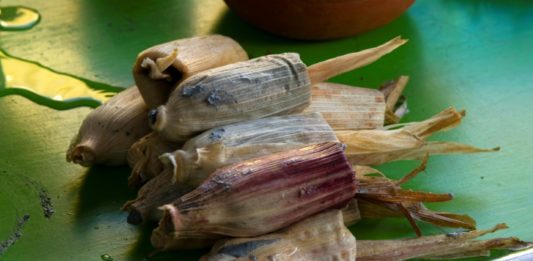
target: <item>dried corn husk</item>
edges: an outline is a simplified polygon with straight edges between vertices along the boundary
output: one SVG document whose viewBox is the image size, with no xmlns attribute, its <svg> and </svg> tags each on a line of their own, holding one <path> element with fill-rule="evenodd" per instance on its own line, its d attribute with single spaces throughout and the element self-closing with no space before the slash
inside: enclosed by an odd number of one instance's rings
<svg viewBox="0 0 533 261">
<path fill-rule="evenodd" d="M 515 238 L 499 238 L 484 240 L 472 240 L 478 237 L 494 232 L 498 230 L 507 228 L 506 224 L 499 224 L 491 229 L 483 230 L 476 230 L 468 232 L 457 232 L 445 234 L 398 240 L 357 240 L 357 260 L 362 261 L 370 260 L 375 261 L 397 261 L 415 258 L 430 259 L 450 259 L 480 256 L 489 256 L 491 249 L 512 249 L 514 250 L 532 246 L 532 244 Z"/>
<path fill-rule="evenodd" d="M 181 143 L 170 142 L 163 139 L 156 133 L 152 132 L 139 140 L 132 145 L 128 151 L 127 158 L 129 165 L 132 169 L 132 172 L 128 180 L 129 187 L 138 187 L 159 174 L 163 171 L 163 165 L 158 157 L 162 154 L 174 151 L 181 147 Z"/>
<path fill-rule="evenodd" d="M 378 59 L 382 56 L 400 46 L 407 41 L 397 38 L 378 47 L 371 49 L 334 58 L 309 67 L 309 75 L 305 65 L 296 53 L 288 53 L 261 57 L 247 61 L 235 63 L 205 71 L 191 77 L 183 82 L 172 92 L 171 97 L 166 104 L 150 112 L 150 120 L 152 128 L 159 132 L 166 138 L 170 140 L 184 140 L 201 131 L 229 124 L 276 115 L 284 115 L 302 111 L 309 105 L 311 97 L 311 83 L 320 82 L 343 72 L 363 66 Z"/>
<path fill-rule="evenodd" d="M 162 235 L 169 235 L 173 238 L 199 238 L 211 235 L 216 238 L 221 236 L 244 237 L 256 236 L 271 232 L 287 226 L 327 209 L 344 207 L 355 194 L 355 176 L 343 153 L 343 146 L 338 143 L 324 143 L 288 151 L 245 161 L 218 170 L 196 189 L 170 204 L 162 206 L 165 212 L 156 231 L 152 236 L 152 244 L 157 248 L 163 248 L 167 246 Z"/>
<path fill-rule="evenodd" d="M 454 108 L 449 108 L 425 121 L 409 123 L 398 129 L 390 130 L 369 130 L 347 131 L 335 131 L 336 135 L 341 142 L 347 145 L 346 154 L 350 161 L 355 164 L 362 165 L 378 165 L 389 161 L 415 159 L 421 159 L 427 155 L 438 154 L 463 153 L 489 152 L 498 150 L 498 148 L 490 149 L 482 149 L 463 144 L 450 142 L 438 142 L 426 141 L 425 139 L 436 132 L 450 129 L 459 125 L 461 120 L 465 112 L 457 112 Z M 389 127 L 396 127 L 392 125 Z"/>
<path fill-rule="evenodd" d="M 401 76 L 396 80 L 387 82 L 387 83 L 380 87 L 380 91 L 385 95 L 386 101 L 386 107 L 385 124 L 395 124 L 399 122 L 403 116 L 409 112 L 407 105 L 407 100 L 402 94 L 404 90 L 409 79 L 409 76 Z"/>
<path fill-rule="evenodd" d="M 311 92 L 312 94 L 311 103 L 309 107 L 305 109 L 305 112 L 320 112 L 334 130 L 347 130 L 374 129 L 383 128 L 385 120 L 385 111 L 386 105 L 383 93 L 374 89 L 356 87 L 333 83 L 323 82 L 313 85 Z"/>
<path fill-rule="evenodd" d="M 163 212 L 157 208 L 160 206 L 171 203 L 180 197 L 191 191 L 195 188 L 186 184 L 177 184 L 172 182 L 173 174 L 167 171 L 163 171 L 161 174 L 148 181 L 147 183 L 143 185 L 139 191 L 136 199 L 126 202 L 122 208 L 122 210 L 130 212 L 129 213 L 127 220 L 129 224 L 138 225 L 147 221 L 158 221 L 161 217 Z"/>
<path fill-rule="evenodd" d="M 338 141 L 330 127 L 318 113 L 307 113 L 299 115 L 278 116 L 224 126 L 207 131 L 188 141 L 181 149 L 171 153 L 165 153 L 160 157 L 165 166 L 165 175 L 154 177 L 159 181 L 155 182 L 150 181 L 141 188 L 137 198 L 128 202 L 124 208 L 135 218 L 131 219 L 140 222 L 147 220 L 160 220 L 162 213 L 157 207 L 170 203 L 183 195 L 184 190 L 171 188 L 178 179 L 179 183 L 174 185 L 178 187 L 190 186 L 194 187 L 200 184 L 212 173 L 219 168 L 253 158 L 287 150 L 298 148 L 317 143 Z"/>
<path fill-rule="evenodd" d="M 399 181 L 395 181 L 388 179 L 382 172 L 366 166 L 354 166 L 358 183 L 357 193 L 354 200 L 357 200 L 360 213 L 363 218 L 406 217 L 417 233 L 420 237 L 421 232 L 414 220 L 419 220 L 431 223 L 438 226 L 449 227 L 455 227 L 471 229 L 475 229 L 476 224 L 475 220 L 466 215 L 443 212 L 435 212 L 428 209 L 422 204 L 426 202 L 440 202 L 452 200 L 453 196 L 449 193 L 439 194 L 407 190 L 402 189 L 399 185 L 406 182 L 425 169 L 427 160 L 426 158 L 421 165 Z"/>
<path fill-rule="evenodd" d="M 271 117 L 228 125 L 212 129 L 201 134 L 186 142 L 181 150 L 163 154 L 160 158 L 173 172 L 177 181 L 181 183 L 188 183 L 192 185 L 199 185 L 210 174 L 219 168 L 253 158 L 287 150 L 304 147 L 308 145 L 326 142 L 338 142 L 332 129 L 319 113 L 305 113 L 305 114 Z"/>
<path fill-rule="evenodd" d="M 154 108 L 165 103 L 170 93 L 182 80 L 200 72 L 208 69 L 240 61 L 248 60 L 248 56 L 241 46 L 231 38 L 220 35 L 208 35 L 183 39 L 169 42 L 151 47 L 145 50 L 139 54 L 133 68 L 133 77 L 146 103 L 150 108 Z"/>
<path fill-rule="evenodd" d="M 343 222 L 343 216 L 339 210 L 331 210 L 306 219 L 287 228 L 278 232 L 253 238 L 239 238 L 220 241 L 213 247 L 209 254 L 199 259 L 205 261 L 213 261 L 240 260 L 244 261 L 253 260 L 293 260 L 291 261 L 326 260 L 351 261 L 356 260 L 356 242 L 355 238 L 352 234 L 345 226 Z"/>
<path fill-rule="evenodd" d="M 117 165 L 123 165 L 127 163 L 127 154 L 128 150 L 133 143 L 151 131 L 146 118 L 147 112 L 147 108 L 141 97 L 137 87 L 130 87 L 119 93 L 105 103 L 94 110 L 85 118 L 77 134 L 68 148 L 66 157 L 67 161 L 76 163 L 85 166 L 90 166 L 94 164 Z"/>
</svg>

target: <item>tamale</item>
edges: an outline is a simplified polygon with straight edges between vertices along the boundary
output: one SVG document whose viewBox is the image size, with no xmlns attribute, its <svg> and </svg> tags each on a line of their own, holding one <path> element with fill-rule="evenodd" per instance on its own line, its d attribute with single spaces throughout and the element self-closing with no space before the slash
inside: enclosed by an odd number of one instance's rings
<svg viewBox="0 0 533 261">
<path fill-rule="evenodd" d="M 203 36 L 182 39 L 161 44 L 148 48 L 139 54 L 133 67 L 133 77 L 142 95 L 145 102 L 150 108 L 154 108 L 165 103 L 170 93 L 180 82 L 189 77 L 202 71 L 212 68 L 241 61 L 248 60 L 248 56 L 241 46 L 231 38 L 220 35 L 207 35 Z"/>
<path fill-rule="evenodd" d="M 339 210 L 331 210 L 315 215 L 278 232 L 265 235 L 253 238 L 239 238 L 219 241 L 212 249 L 209 254 L 201 258 L 202 261 L 214 261 L 233 260 L 237 261 L 260 260 L 290 260 L 294 261 L 325 260 L 351 261 L 356 260 L 356 242 L 355 238 L 349 230 L 345 227 L 342 214 Z"/>
<path fill-rule="evenodd" d="M 210 235 L 215 238 L 223 236 L 240 237 L 247 237 L 260 235 L 280 229 L 327 209 L 344 207 L 355 194 L 356 186 L 355 176 L 343 153 L 343 146 L 338 143 L 324 143 L 278 153 L 241 162 L 218 170 L 196 189 L 170 204 L 162 206 L 165 212 L 156 231 L 152 236 L 152 243 L 157 249 L 166 245 L 161 234 L 168 235 L 175 239 L 188 238 L 202 238 Z"/>
<path fill-rule="evenodd" d="M 150 128 L 146 117 L 148 110 L 141 97 L 137 87 L 133 86 L 122 91 L 94 110 L 90 112 L 83 122 L 77 134 L 72 141 L 67 151 L 66 160 L 85 166 L 90 166 L 94 164 L 117 165 L 123 165 L 127 163 L 127 153 L 132 144 L 139 139 L 150 132 Z"/>
<path fill-rule="evenodd" d="M 186 140 L 198 132 L 213 128 L 238 122 L 261 118 L 269 116 L 289 114 L 302 111 L 311 103 L 311 84 L 320 82 L 339 74 L 371 63 L 405 43 L 406 39 L 396 38 L 378 47 L 337 57 L 311 66 L 307 68 L 296 53 L 269 55 L 246 61 L 226 65 L 201 72 L 185 80 L 171 93 L 167 103 L 150 112 L 149 118 L 152 128 L 169 140 Z"/>
</svg>

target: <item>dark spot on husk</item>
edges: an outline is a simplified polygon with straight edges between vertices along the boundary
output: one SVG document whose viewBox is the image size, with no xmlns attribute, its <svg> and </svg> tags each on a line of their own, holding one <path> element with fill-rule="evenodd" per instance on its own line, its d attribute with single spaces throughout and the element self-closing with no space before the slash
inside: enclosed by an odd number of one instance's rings
<svg viewBox="0 0 533 261">
<path fill-rule="evenodd" d="M 153 125 L 156 123 L 158 114 L 158 110 L 157 109 L 153 109 L 148 112 L 148 116 L 150 124 Z"/>
<path fill-rule="evenodd" d="M 243 257 L 247 256 L 254 257 L 249 253 L 260 247 L 271 244 L 277 241 L 279 239 L 270 239 L 268 240 L 260 240 L 250 241 L 238 244 L 226 246 L 219 250 L 218 253 L 223 254 L 224 254 L 236 257 Z M 253 260 L 255 259 L 250 259 Z"/>
<path fill-rule="evenodd" d="M 22 230 L 24 226 L 27 222 L 29 220 L 30 216 L 29 214 L 25 214 L 23 217 L 17 220 L 17 223 L 13 232 L 7 239 L 1 242 L 0 243 L 0 256 L 1 256 L 22 237 L 23 233 L 22 234 Z"/>
<path fill-rule="evenodd" d="M 211 91 L 208 96 L 207 99 L 208 104 L 216 106 L 229 104 L 236 103 L 236 101 L 234 97 L 229 93 L 224 90 L 216 90 L 218 89 Z"/>
<path fill-rule="evenodd" d="M 181 96 L 190 97 L 196 95 L 203 92 L 205 89 L 205 87 L 203 85 L 199 84 L 197 85 L 191 86 L 187 86 L 183 88 L 181 94 L 183 95 Z"/>
<path fill-rule="evenodd" d="M 218 141 L 222 138 L 225 132 L 225 129 L 223 128 L 216 128 L 211 132 L 209 136 L 209 140 L 213 142 Z"/>
</svg>

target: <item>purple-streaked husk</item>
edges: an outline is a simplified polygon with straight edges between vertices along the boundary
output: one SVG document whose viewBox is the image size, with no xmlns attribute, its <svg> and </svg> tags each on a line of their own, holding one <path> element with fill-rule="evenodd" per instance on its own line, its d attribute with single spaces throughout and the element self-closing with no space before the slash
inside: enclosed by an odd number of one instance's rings
<svg viewBox="0 0 533 261">
<path fill-rule="evenodd" d="M 248 237 L 260 235 L 280 229 L 327 209 L 344 207 L 355 194 L 356 184 L 355 175 L 343 152 L 342 143 L 323 143 L 294 150 L 287 151 L 249 160 L 220 169 L 214 173 L 194 191 L 183 196 L 171 204 L 163 206 L 165 212 L 153 237 L 161 233 L 171 235 L 175 238 L 187 238 L 191 235 L 208 234 L 215 236 Z M 161 247 L 159 238 L 152 238 L 156 248 Z"/>
<path fill-rule="evenodd" d="M 156 133 L 152 132 L 139 140 L 132 145 L 128 151 L 127 158 L 129 165 L 132 169 L 132 171 L 128 179 L 128 183 L 130 187 L 137 188 L 162 172 L 164 167 L 163 163 L 159 160 L 159 156 L 164 153 L 172 152 L 180 148 L 182 144 L 167 141 L 161 137 Z"/>
<path fill-rule="evenodd" d="M 498 238 L 483 240 L 473 240 L 476 238 L 508 227 L 504 224 L 499 224 L 491 229 L 483 230 L 476 230 L 468 232 L 455 232 L 444 234 L 420 237 L 411 239 L 389 240 L 357 240 L 357 260 L 366 261 L 398 261 L 416 258 L 427 259 L 451 259 L 481 256 L 490 256 L 490 249 L 508 249 L 515 250 L 533 246 L 530 242 L 525 242 L 513 237 L 507 238 Z"/>
<path fill-rule="evenodd" d="M 247 54 L 237 42 L 230 38 L 220 35 L 208 35 L 182 39 L 161 44 L 148 48 L 139 54 L 133 67 L 133 77 L 146 103 L 150 108 L 154 108 L 165 103 L 171 91 L 183 80 L 193 75 L 208 69 L 240 61 L 249 60 Z"/>
<path fill-rule="evenodd" d="M 330 210 L 310 217 L 287 228 L 277 232 L 253 238 L 240 238 L 224 240 L 219 241 L 212 249 L 209 254 L 199 259 L 205 261 L 216 261 L 233 260 L 237 261 L 260 260 L 290 260 L 294 261 L 325 260 L 352 261 L 356 259 L 356 239 L 344 224 L 341 212 L 337 210 Z"/>
<path fill-rule="evenodd" d="M 340 84 L 325 82 L 314 84 L 311 90 L 312 97 L 310 106 L 304 112 L 320 112 L 334 130 L 378 129 L 384 127 L 386 105 L 384 94 L 378 90 L 367 88 L 356 87 Z"/>
<path fill-rule="evenodd" d="M 151 127 L 169 140 L 186 140 L 198 132 L 213 128 L 238 122 L 278 115 L 285 115 L 303 111 L 311 103 L 311 85 L 323 81 L 340 74 L 366 65 L 373 62 L 404 44 L 406 40 L 397 37 L 381 46 L 333 58 L 313 65 L 307 68 L 297 53 L 289 53 L 269 55 L 204 71 L 185 80 L 172 92 L 167 103 L 150 112 L 150 119 Z"/>
<path fill-rule="evenodd" d="M 424 121 L 397 125 L 388 125 L 388 129 L 376 130 L 338 131 L 335 132 L 339 140 L 343 143 L 347 145 L 346 154 L 352 164 L 363 165 L 378 165 L 387 162 L 400 160 L 423 159 L 426 155 L 441 154 L 466 153 L 491 152 L 500 148 L 486 149 L 482 149 L 460 143 L 450 142 L 426 141 L 429 136 L 439 131 L 447 130 L 455 127 L 459 125 L 464 115 L 464 111 L 459 112 L 452 108 L 449 108 Z M 392 129 L 396 127 L 401 127 L 397 129 Z"/>
<path fill-rule="evenodd" d="M 89 113 L 82 123 L 78 132 L 68 148 L 66 158 L 68 162 L 73 162 L 87 167 L 95 164 L 112 165 L 123 165 L 127 164 L 127 153 L 132 144 L 151 131 L 146 118 L 148 110 L 141 97 L 137 87 L 133 86 L 122 91 L 94 110 Z"/>
<path fill-rule="evenodd" d="M 270 117 L 227 125 L 209 130 L 187 141 L 181 149 L 173 152 L 161 155 L 160 160 L 174 173 L 176 182 L 185 183 L 197 186 L 209 175 L 219 168 L 253 158 L 268 155 L 274 153 L 303 147 L 309 145 L 327 142 L 338 142 L 333 130 L 319 113 L 307 113 L 303 114 Z"/>
</svg>

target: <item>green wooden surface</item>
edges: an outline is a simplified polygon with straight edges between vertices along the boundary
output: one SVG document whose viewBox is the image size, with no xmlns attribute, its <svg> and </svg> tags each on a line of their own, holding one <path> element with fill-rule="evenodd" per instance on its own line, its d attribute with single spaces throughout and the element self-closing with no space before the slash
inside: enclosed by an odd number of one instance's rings
<svg viewBox="0 0 533 261">
<path fill-rule="evenodd" d="M 439 135 L 435 139 L 458 141 L 484 147 L 502 146 L 499 153 L 458 156 L 438 156 L 430 160 L 427 172 L 409 183 L 407 187 L 436 192 L 452 192 L 456 196 L 453 202 L 431 206 L 435 209 L 469 214 L 477 219 L 480 229 L 505 221 L 512 228 L 492 236 L 517 236 L 533 242 L 532 184 L 533 154 L 530 136 L 533 131 L 533 1 L 506 1 L 420 0 L 404 15 L 390 25 L 357 37 L 333 41 L 312 42 L 292 41 L 276 37 L 253 28 L 228 11 L 221 0 L 137 1 L 2 0 L 0 6 L 23 5 L 34 8 L 42 14 L 41 22 L 31 30 L 16 32 L 0 32 L 0 48 L 15 56 L 40 63 L 55 70 L 115 86 L 130 86 L 133 81 L 129 71 L 137 53 L 151 45 L 183 37 L 216 32 L 234 37 L 254 57 L 269 53 L 297 51 L 308 65 L 344 53 L 376 45 L 400 34 L 411 41 L 407 45 L 369 67 L 335 78 L 336 82 L 372 87 L 403 74 L 412 76 L 406 92 L 412 113 L 404 120 L 423 119 L 449 106 L 466 109 L 468 116 L 458 129 Z M 24 213 L 30 215 L 19 241 L 0 256 L 0 260 L 100 260 L 101 254 L 109 254 L 116 260 L 141 260 L 150 253 L 149 234 L 152 226 L 136 227 L 125 224 L 126 214 L 118 210 L 124 201 L 136 195 L 125 186 L 129 169 L 97 167 L 90 170 L 65 162 L 65 149 L 90 108 L 81 108 L 58 111 L 16 95 L 0 96 L 0 241 L 8 238 Z M 358 239 L 375 239 L 415 236 L 405 220 L 372 220 L 359 223 L 353 229 Z M 148 260 L 195 260 L 202 251 L 159 254 Z M 46 189 L 57 212 L 47 220 L 40 206 L 39 192 Z M 399 178 L 417 163 L 411 162 L 387 164 L 381 168 Z M 423 225 L 424 234 L 452 231 Z"/>
</svg>

